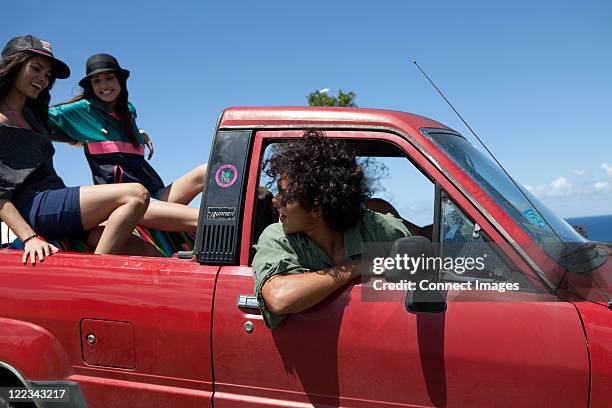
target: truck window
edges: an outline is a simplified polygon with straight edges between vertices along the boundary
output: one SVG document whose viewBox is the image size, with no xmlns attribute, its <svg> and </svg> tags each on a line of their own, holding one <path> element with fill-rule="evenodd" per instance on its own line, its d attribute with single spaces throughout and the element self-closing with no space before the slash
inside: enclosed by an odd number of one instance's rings
<svg viewBox="0 0 612 408">
<path fill-rule="evenodd" d="M 448 257 L 455 259 L 473 259 L 482 258 L 483 268 L 463 268 L 452 270 L 442 268 L 439 272 L 440 280 L 459 282 L 472 280 L 499 282 L 518 282 L 520 288 L 525 289 L 532 287 L 517 267 L 495 245 L 488 235 L 463 212 L 449 197 L 442 193 L 440 206 L 440 256 L 443 260 Z M 454 262 L 454 266 L 460 263 Z"/>
<path fill-rule="evenodd" d="M 434 211 L 434 199 L 435 193 L 434 184 L 409 159 L 403 151 L 392 143 L 376 140 L 366 141 L 362 140 L 356 141 L 349 139 L 347 143 L 349 147 L 353 147 L 358 161 L 364 169 L 370 191 L 370 199 L 366 204 L 369 209 L 383 213 L 391 213 L 402 220 L 413 235 L 425 235 L 431 240 Z M 254 231 L 253 242 L 256 242 L 264 227 L 277 220 L 270 200 L 277 191 L 276 186 L 264 171 L 260 171 L 257 205 L 254 214 Z M 267 145 L 264 151 L 261 163 L 270 158 L 274 153 L 287 146 L 287 142 L 275 142 Z"/>
<path fill-rule="evenodd" d="M 516 183 L 502 170 L 500 166 L 460 135 L 452 132 L 432 129 L 421 129 L 424 134 L 428 137 L 440 148 L 492 198 L 546 253 L 562 265 L 566 261 L 566 254 L 576 249 L 575 245 L 566 245 L 566 243 L 585 243 L 586 239 L 576 232 L 568 223 L 546 208 L 536 197 Z"/>
<path fill-rule="evenodd" d="M 492 241 L 485 231 L 480 229 L 443 191 L 440 197 L 440 221 L 434 224 L 434 210 L 436 206 L 435 185 L 401 148 L 390 141 L 356 139 L 344 139 L 354 151 L 365 172 L 370 188 L 370 198 L 366 204 L 369 209 L 383 213 L 391 213 L 402 220 L 412 234 L 424 236 L 433 241 L 439 237 L 441 245 L 441 257 L 476 257 L 487 256 L 486 268 L 458 274 L 456 270 L 439 270 L 440 279 L 448 281 L 466 281 L 475 280 L 497 282 L 518 282 L 521 289 L 532 290 L 532 286 L 516 265 L 506 257 L 501 249 L 491 245 Z M 258 192 L 259 197 L 256 201 L 253 240 L 254 244 L 265 227 L 279 220 L 272 204 L 272 198 L 277 191 L 276 186 L 268 176 L 260 169 Z M 274 140 L 265 146 L 260 162 L 262 164 L 274 154 L 287 146 L 287 141 Z M 439 231 L 432 231 L 436 224 Z"/>
</svg>

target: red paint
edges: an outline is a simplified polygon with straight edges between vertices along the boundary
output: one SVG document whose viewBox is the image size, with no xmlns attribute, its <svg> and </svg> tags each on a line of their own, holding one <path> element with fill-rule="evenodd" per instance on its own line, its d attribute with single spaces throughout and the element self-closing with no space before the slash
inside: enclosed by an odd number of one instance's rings
<svg viewBox="0 0 612 408">
<path fill-rule="evenodd" d="M 107 402 L 116 400 L 115 406 L 136 406 L 148 400 L 172 401 L 176 393 L 183 395 L 178 401 L 192 400 L 191 407 L 209 401 L 212 390 L 212 369 L 210 351 L 211 310 L 215 278 L 218 266 L 206 266 L 174 258 L 153 258 L 59 253 L 45 259 L 44 263 L 33 266 L 21 264 L 21 251 L 4 251 L 0 252 L 0 285 L 3 295 L 0 310 L 1 317 L 27 322 L 47 334 L 40 339 L 42 346 L 36 347 L 19 336 L 9 337 L 10 344 L 6 346 L 7 336 L 0 337 L 0 361 L 9 362 L 27 378 L 35 380 L 65 380 L 75 377 L 83 379 L 82 388 L 89 407 L 110 407 Z M 135 352 L 135 369 L 94 367 L 83 361 L 81 337 L 81 321 L 88 319 L 129 322 L 134 326 Z M 55 347 L 46 349 L 45 344 L 51 344 Z M 36 331 L 28 337 L 35 339 Z"/>
<path fill-rule="evenodd" d="M 83 351 L 83 360 L 88 364 L 93 365 L 122 368 L 134 369 L 136 365 L 134 325 L 128 322 L 121 322 L 104 320 L 88 319 L 84 319 L 81 323 L 81 339 Z"/>
<path fill-rule="evenodd" d="M 587 276 L 566 275 L 475 182 L 418 131 L 423 127 L 446 127 L 420 115 L 369 109 L 288 107 L 284 108 L 230 108 L 221 116 L 220 129 L 239 127 L 256 130 L 248 166 L 240 248 L 240 265 L 223 267 L 203 265 L 188 260 L 58 253 L 34 267 L 21 264 L 21 251 L 0 250 L 0 360 L 16 368 L 28 379 L 78 381 L 90 407 L 157 406 L 197 407 L 214 406 L 411 406 L 582 406 L 607 406 L 612 398 L 612 318 L 601 289 L 610 292 L 612 266 L 609 262 Z M 254 201 L 264 146 L 268 140 L 300 137 L 305 127 L 323 127 L 330 137 L 382 139 L 405 151 L 427 175 L 438 182 L 451 198 L 496 242 L 535 288 L 534 293 L 449 293 L 446 313 L 430 314 L 406 312 L 402 298 L 388 302 L 362 302 L 360 282 L 353 282 L 314 308 L 290 317 L 271 333 L 256 310 L 250 314 L 236 307 L 237 295 L 253 293 L 252 271 L 248 264 L 252 238 Z M 554 294 L 521 252 L 526 253 L 549 281 L 565 289 Z M 88 346 L 86 336 L 93 330 L 100 342 Z M 519 243 L 520 252 L 506 242 L 506 236 Z M 255 325 L 251 335 L 243 327 L 248 320 Z"/>
<path fill-rule="evenodd" d="M 331 406 L 535 406 L 585 406 L 588 396 L 588 364 L 586 343 L 577 311 L 571 304 L 559 301 L 547 294 L 507 293 L 504 300 L 497 295 L 488 298 L 486 293 L 474 294 L 470 302 L 451 293 L 447 312 L 439 314 L 415 314 L 405 311 L 402 302 L 360 302 L 361 284 L 350 285 L 310 310 L 291 317 L 272 332 L 266 328 L 259 314 L 247 314 L 236 307 L 237 295 L 253 293 L 251 271 L 243 267 L 223 267 L 219 275 L 215 299 L 213 335 L 216 388 L 215 407 L 244 406 L 269 398 L 268 405 L 327 404 Z M 247 321 L 255 323 L 254 333 L 248 335 L 241 326 Z"/>
<path fill-rule="evenodd" d="M 251 245 L 250 245 L 254 227 L 253 222 L 254 207 L 257 188 L 259 181 L 259 170 L 262 164 L 259 159 L 263 155 L 261 137 L 256 137 L 251 155 L 252 159 L 248 169 L 247 178 L 245 208 L 242 220 L 241 249 L 240 247 L 240 262 L 242 266 L 248 264 Z"/>
<path fill-rule="evenodd" d="M 596 304 L 585 302 L 576 302 L 575 304 L 581 315 L 583 320 L 589 347 L 591 363 L 591 395 L 590 406 L 594 408 L 610 406 L 610 395 L 612 395 L 612 338 L 611 311 Z"/>
</svg>

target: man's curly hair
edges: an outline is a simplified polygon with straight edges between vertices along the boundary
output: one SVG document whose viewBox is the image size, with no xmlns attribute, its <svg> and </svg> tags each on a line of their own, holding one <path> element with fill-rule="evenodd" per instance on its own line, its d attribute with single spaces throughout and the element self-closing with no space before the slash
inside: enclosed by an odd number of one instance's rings
<svg viewBox="0 0 612 408">
<path fill-rule="evenodd" d="M 282 192 L 279 198 L 282 205 L 296 201 L 307 211 L 320 210 L 327 225 L 330 229 L 344 232 L 354 227 L 364 216 L 364 201 L 369 194 L 362 168 L 357 163 L 354 153 L 349 150 L 343 141 L 327 138 L 324 132 L 317 130 L 307 130 L 302 138 L 285 146 L 263 164 L 264 172 L 272 179 L 271 185 L 283 177 L 287 177 L 288 183 L 286 190 Z"/>
</svg>

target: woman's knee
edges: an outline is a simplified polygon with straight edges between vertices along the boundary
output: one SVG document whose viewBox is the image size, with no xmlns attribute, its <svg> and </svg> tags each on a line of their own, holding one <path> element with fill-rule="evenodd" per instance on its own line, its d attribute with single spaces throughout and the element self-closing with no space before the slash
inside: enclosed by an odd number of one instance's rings
<svg viewBox="0 0 612 408">
<path fill-rule="evenodd" d="M 201 190 L 203 188 L 205 181 L 207 169 L 207 164 L 205 163 L 196 168 L 196 175 L 197 173 L 196 183 L 198 187 Z"/>
<path fill-rule="evenodd" d="M 125 199 L 132 204 L 136 205 L 136 206 L 145 208 L 148 207 L 150 200 L 150 195 L 148 191 L 142 184 L 136 183 L 130 183 L 125 185 L 128 186 Z"/>
<path fill-rule="evenodd" d="M 81 221 L 84 229 L 88 230 L 98 225 L 109 218 L 116 210 L 127 205 L 131 212 L 136 216 L 142 216 L 146 211 L 149 204 L 150 196 L 145 187 L 137 183 L 127 183 L 123 184 L 114 184 L 95 186 L 87 186 L 81 187 L 80 203 L 81 217 Z"/>
</svg>

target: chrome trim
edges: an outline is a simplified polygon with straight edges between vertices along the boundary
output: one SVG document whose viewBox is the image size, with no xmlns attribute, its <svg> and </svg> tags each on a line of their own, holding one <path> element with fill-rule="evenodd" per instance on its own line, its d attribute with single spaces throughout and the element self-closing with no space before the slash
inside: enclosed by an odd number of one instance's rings
<svg viewBox="0 0 612 408">
<path fill-rule="evenodd" d="M 385 131 L 402 137 L 412 145 L 432 163 L 475 207 L 497 230 L 524 260 L 549 288 L 554 293 L 556 290 L 556 286 L 527 254 L 510 236 L 492 216 L 458 183 L 456 179 L 443 168 L 413 137 L 394 127 L 384 126 L 357 125 L 347 124 L 331 124 L 319 123 L 317 124 L 289 125 L 270 125 L 226 126 L 220 127 L 219 130 L 230 129 L 256 129 L 260 130 L 265 129 L 271 130 L 288 129 L 293 129 L 297 130 L 311 128 L 324 129 L 355 129 L 377 131 Z M 454 133 L 459 133 L 449 128 L 420 128 L 418 131 L 425 137 L 429 139 L 427 135 L 423 133 L 423 129 L 439 129 L 445 132 Z"/>
<path fill-rule="evenodd" d="M 391 131 L 395 133 L 399 132 L 396 128 L 385 126 L 361 125 L 352 124 L 348 123 L 344 124 L 328 124 L 314 123 L 316 124 L 290 125 L 262 125 L 228 126 L 219 127 L 219 130 L 234 130 L 263 129 L 276 130 L 281 129 L 288 130 L 292 129 L 297 130 L 314 128 L 317 129 L 343 129 L 378 130 Z M 442 129 L 446 131 L 443 127 Z"/>
<path fill-rule="evenodd" d="M 243 326 L 246 333 L 250 334 L 253 333 L 254 329 L 254 324 L 250 321 L 246 321 Z"/>
<path fill-rule="evenodd" d="M 252 295 L 239 295 L 237 301 L 237 307 L 241 309 L 259 309 L 259 304 L 256 296 Z"/>
<path fill-rule="evenodd" d="M 2 361 L 0 361 L 0 368 L 4 368 L 13 373 L 22 384 L 23 387 L 29 390 L 33 390 L 33 389 L 27 380 L 21 374 L 16 368 Z M 38 400 L 33 400 L 33 402 L 37 408 L 41 408 L 43 407 Z"/>
</svg>

